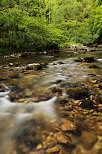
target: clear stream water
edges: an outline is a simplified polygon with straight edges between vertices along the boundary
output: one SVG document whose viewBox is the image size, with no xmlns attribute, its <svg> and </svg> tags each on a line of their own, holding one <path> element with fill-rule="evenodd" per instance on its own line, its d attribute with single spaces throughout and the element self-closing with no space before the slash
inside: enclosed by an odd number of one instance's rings
<svg viewBox="0 0 102 154">
<path fill-rule="evenodd" d="M 98 66 L 102 69 L 102 52 L 93 52 L 81 53 L 83 52 L 73 53 L 65 52 L 63 55 L 63 53 L 48 55 L 40 55 L 35 57 L 23 58 L 6 58 L 1 60 L 0 63 L 1 64 L 0 69 L 0 78 L 8 78 L 11 74 L 15 74 L 19 73 L 20 77 L 21 78 L 15 79 L 5 80 L 0 82 L 1 84 L 4 83 L 9 87 L 11 87 L 15 85 L 22 87 L 24 90 L 22 94 L 30 95 L 31 103 L 25 104 L 22 103 L 17 100 L 18 101 L 13 103 L 13 102 L 9 100 L 9 94 L 11 93 L 2 95 L 2 92 L 0 92 L 0 154 L 15 154 L 15 151 L 17 151 L 17 142 L 22 143 L 21 139 L 25 137 L 21 134 L 27 129 L 32 129 L 32 127 L 35 127 L 36 131 L 35 131 L 39 139 L 39 133 L 41 136 L 41 131 L 45 131 L 44 130 L 49 131 L 49 129 L 47 130 L 47 128 L 43 128 L 43 122 L 44 124 L 54 119 L 59 119 L 56 108 L 55 108 L 54 104 L 57 100 L 57 96 L 54 96 L 50 99 L 46 101 L 42 100 L 41 99 L 39 103 L 34 103 L 32 98 L 47 94 L 50 90 L 51 87 L 55 87 L 57 86 L 56 82 L 57 80 L 61 80 L 66 82 L 77 83 L 82 83 L 88 86 L 92 89 L 93 85 L 89 81 L 96 80 L 101 80 L 102 74 L 102 73 L 101 69 L 90 69 L 89 66 L 93 64 Z M 30 63 L 39 62 L 47 62 L 48 64 L 47 68 L 42 69 L 44 70 L 38 71 L 33 71 L 21 72 L 17 67 L 14 69 L 7 67 L 3 67 L 6 65 L 10 63 L 10 62 L 17 63 L 19 63 L 22 67 Z M 85 63 L 75 62 L 76 57 L 88 57 L 86 56 L 91 56 L 96 57 L 96 61 L 93 63 Z M 33 120 L 34 124 L 29 124 L 29 123 L 32 119 Z M 97 76 L 90 76 L 90 74 L 94 74 Z M 21 151 L 16 152 L 19 154 L 20 152 Z M 22 138 L 19 137 L 22 135 Z M 63 64 L 60 63 L 63 62 Z M 38 128 L 41 127 L 40 129 Z"/>
</svg>

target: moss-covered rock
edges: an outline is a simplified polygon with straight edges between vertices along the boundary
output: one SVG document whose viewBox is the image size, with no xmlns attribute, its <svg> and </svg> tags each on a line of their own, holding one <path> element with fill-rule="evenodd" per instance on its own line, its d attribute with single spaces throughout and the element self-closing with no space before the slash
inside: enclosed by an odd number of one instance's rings
<svg viewBox="0 0 102 154">
<path fill-rule="evenodd" d="M 67 89 L 67 93 L 69 96 L 70 97 L 74 99 L 78 99 L 76 100 L 82 99 L 88 97 L 89 93 L 87 88 L 81 87 L 73 87 L 75 88 L 71 88 Z"/>
</svg>

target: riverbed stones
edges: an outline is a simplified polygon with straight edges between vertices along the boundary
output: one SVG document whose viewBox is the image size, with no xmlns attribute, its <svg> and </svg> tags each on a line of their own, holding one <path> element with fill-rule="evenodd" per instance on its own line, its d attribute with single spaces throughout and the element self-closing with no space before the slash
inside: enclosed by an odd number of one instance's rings
<svg viewBox="0 0 102 154">
<path fill-rule="evenodd" d="M 92 149 L 95 144 L 98 140 L 98 138 L 95 134 L 90 132 L 84 131 L 83 133 L 82 131 L 81 139 L 81 143 L 83 147 L 87 150 L 88 150 Z"/>
<path fill-rule="evenodd" d="M 88 97 L 89 93 L 87 88 L 81 87 L 77 87 L 73 88 L 69 88 L 67 89 L 67 93 L 69 96 L 70 97 L 74 99 L 78 100 Z"/>
</svg>

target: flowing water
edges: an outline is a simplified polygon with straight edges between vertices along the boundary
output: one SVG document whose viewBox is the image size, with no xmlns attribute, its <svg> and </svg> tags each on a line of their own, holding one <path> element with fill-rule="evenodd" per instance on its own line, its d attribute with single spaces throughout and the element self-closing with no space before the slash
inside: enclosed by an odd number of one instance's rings
<svg viewBox="0 0 102 154">
<path fill-rule="evenodd" d="M 46 153 L 42 150 L 45 150 L 43 141 L 45 141 L 47 137 L 51 134 L 56 133 L 50 126 L 51 122 L 55 121 L 59 121 L 63 120 L 63 118 L 58 111 L 59 107 L 56 103 L 60 96 L 56 96 L 51 93 L 51 89 L 59 86 L 59 82 L 65 83 L 64 82 L 84 84 L 87 87 L 94 93 L 101 93 L 97 87 L 92 83 L 95 81 L 101 82 L 102 73 L 101 68 L 102 70 L 102 52 L 95 52 L 81 53 L 83 52 L 73 53 L 65 52 L 63 55 L 63 53 L 48 55 L 43 55 L 45 56 L 40 55 L 35 57 L 23 58 L 3 58 L 0 62 L 1 63 L 0 70 L 0 83 L 3 83 L 9 87 L 8 92 L 0 92 L 0 151 L 1 154 L 18 154 L 25 153 L 29 154 L 37 151 L 38 154 Z M 36 62 L 43 62 L 48 63 L 47 67 L 40 71 L 28 70 L 25 71 L 24 68 L 27 64 Z M 75 62 L 76 57 L 86 57 L 90 56 L 96 57 L 95 65 L 99 66 L 99 70 L 94 68 L 91 69 L 88 67 L 94 63 Z M 8 63 L 12 62 L 15 64 L 17 63 L 21 66 L 13 67 L 8 67 Z M 63 97 L 68 97 L 63 90 Z M 43 145 L 41 147 L 42 151 L 39 151 L 39 145 Z M 16 74 L 16 77 L 12 76 Z"/>
</svg>

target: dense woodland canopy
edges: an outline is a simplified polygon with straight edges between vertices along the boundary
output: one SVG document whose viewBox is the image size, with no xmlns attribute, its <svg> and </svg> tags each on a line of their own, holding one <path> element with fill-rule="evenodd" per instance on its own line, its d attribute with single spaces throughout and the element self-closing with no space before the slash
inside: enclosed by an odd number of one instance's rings
<svg viewBox="0 0 102 154">
<path fill-rule="evenodd" d="M 50 47 L 51 44 L 57 44 L 61 47 L 67 46 L 74 43 L 78 44 L 76 43 L 83 44 L 102 43 L 102 0 L 47 0 L 1 0 L 0 3 L 0 44 L 2 49 L 5 48 L 9 48 L 18 50 L 23 49 L 30 49 L 43 50 Z"/>
</svg>

